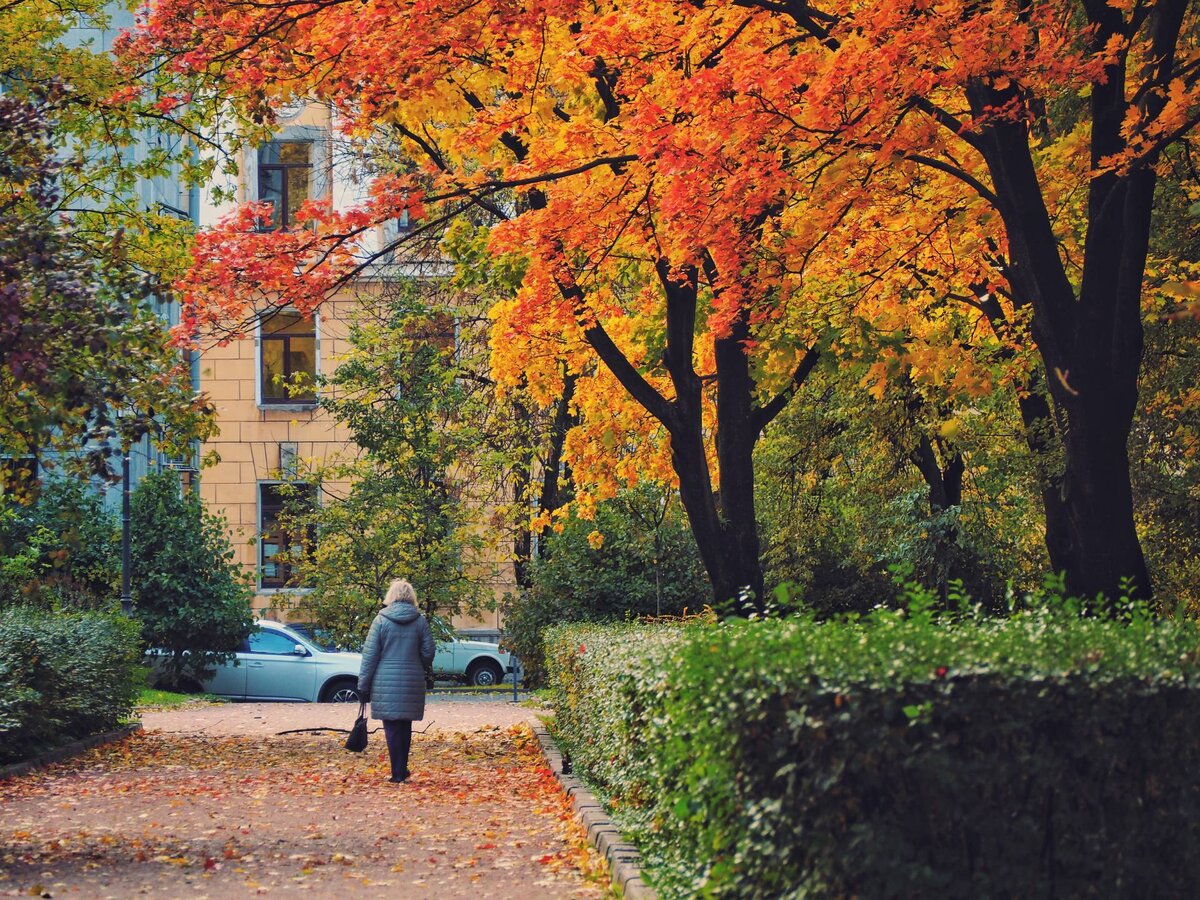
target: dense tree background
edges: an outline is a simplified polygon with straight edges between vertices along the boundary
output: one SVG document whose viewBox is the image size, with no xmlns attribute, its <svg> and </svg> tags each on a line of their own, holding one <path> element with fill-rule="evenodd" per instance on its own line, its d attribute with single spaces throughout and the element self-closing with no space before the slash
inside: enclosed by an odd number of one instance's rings
<svg viewBox="0 0 1200 900">
<path fill-rule="evenodd" d="M 594 519 L 584 520 L 575 515 L 564 516 L 542 537 L 542 550 L 532 569 L 531 585 L 502 602 L 506 642 L 521 660 L 527 677 L 536 683 L 542 677 L 543 633 L 547 627 L 567 621 L 620 621 L 638 617 L 672 617 L 703 612 L 710 592 L 706 574 L 676 495 L 646 486 L 628 490 L 596 507 Z"/>
<path fill-rule="evenodd" d="M 0 453 L 17 457 L 43 457 L 44 464 L 52 464 L 45 451 L 62 450 L 68 463 L 82 461 L 90 473 L 112 475 L 111 454 L 152 432 L 167 451 L 184 452 L 189 438 L 206 434 L 210 426 L 207 404 L 194 396 L 183 357 L 169 345 L 167 324 L 151 309 L 156 297 L 150 277 L 132 264 L 125 234 L 119 227 L 107 231 L 104 240 L 89 244 L 78 241 L 79 224 L 60 217 L 63 165 L 53 156 L 59 135 L 52 118 L 71 103 L 64 85 L 50 81 L 39 98 L 25 99 L 6 93 L 0 101 Z"/>
<path fill-rule="evenodd" d="M 115 517 L 104 510 L 99 494 L 77 480 L 58 478 L 50 480 L 32 502 L 21 504 L 10 502 L 0 507 L 0 608 L 22 604 L 49 610 L 106 609 L 114 607 L 119 591 L 120 570 L 119 525 Z"/>
</svg>

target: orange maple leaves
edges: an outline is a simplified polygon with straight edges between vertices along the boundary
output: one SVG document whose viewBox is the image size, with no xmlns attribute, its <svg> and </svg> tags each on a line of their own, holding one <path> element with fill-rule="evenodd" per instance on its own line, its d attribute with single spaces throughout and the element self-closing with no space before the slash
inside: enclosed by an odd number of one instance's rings
<svg viewBox="0 0 1200 900">
<path fill-rule="evenodd" d="M 196 266 L 184 286 L 188 332 L 243 314 L 255 296 L 270 295 L 308 311 L 364 265 L 358 234 L 400 213 L 491 216 L 493 250 L 530 260 L 522 286 L 493 309 L 494 367 L 500 381 L 526 380 L 543 400 L 553 396 L 566 370 L 584 374 L 576 402 L 594 426 L 568 443 L 576 471 L 611 490 L 618 479 L 635 480 L 639 467 L 613 449 L 656 425 L 595 363 L 585 332 L 598 324 L 647 382 L 668 399 L 673 393 L 662 362 L 664 293 L 654 274 L 657 263 L 703 271 L 693 363 L 701 380 L 712 382 L 712 343 L 744 319 L 759 393 L 766 398 L 788 382 L 806 348 L 827 339 L 836 351 L 878 353 L 882 378 L 896 359 L 967 395 L 986 389 L 991 377 L 956 336 L 983 322 L 980 297 L 1000 302 L 1008 321 L 1021 321 L 1003 289 L 1010 254 L 994 188 L 974 141 L 995 122 L 1021 120 L 1043 133 L 1035 158 L 1040 189 L 1068 260 L 1082 252 L 1084 187 L 1095 170 L 1069 114 L 1052 123 L 1046 104 L 1065 103 L 1129 71 L 1132 95 L 1160 62 L 1137 27 L 1101 44 L 1070 2 L 831 2 L 825 5 L 639 0 L 610 9 L 567 0 L 449 4 L 415 0 L 229 5 L 221 0 L 160 0 L 123 49 L 133 64 L 165 60 L 163 79 L 175 86 L 218 85 L 251 117 L 296 97 L 313 97 L 337 108 L 344 134 L 369 150 L 383 133 L 399 142 L 417 176 L 383 181 L 368 201 L 350 210 L 311 206 L 309 227 L 270 235 L 253 231 L 256 210 L 249 206 L 197 241 Z M 1096 163 L 1126 170 L 1194 122 L 1200 95 L 1198 79 L 1182 76 L 1130 106 L 1125 144 Z M 652 443 L 650 471 L 669 478 L 666 452 Z M 1197 63 L 1194 37 L 1177 57 L 1186 71 Z M 580 298 L 565 298 L 564 281 L 580 287 Z M 991 93 L 984 104 L 971 99 L 981 84 Z M 985 337 L 1003 345 L 1012 333 Z M 1113 2 L 1112 15 L 1134 14 Z"/>
</svg>

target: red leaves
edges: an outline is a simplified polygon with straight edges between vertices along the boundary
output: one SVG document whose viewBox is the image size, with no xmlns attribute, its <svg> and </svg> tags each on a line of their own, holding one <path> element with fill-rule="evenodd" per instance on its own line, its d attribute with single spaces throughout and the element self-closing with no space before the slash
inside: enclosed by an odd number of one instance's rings
<svg viewBox="0 0 1200 900">
<path fill-rule="evenodd" d="M 363 240 L 378 224 L 396 219 L 405 211 L 414 216 L 422 215 L 421 195 L 409 179 L 389 178 L 374 183 L 370 200 L 359 208 L 335 211 L 328 200 L 308 200 L 295 214 L 295 226 L 286 230 L 271 228 L 271 204 L 245 203 L 211 230 L 198 233 L 193 249 L 193 267 L 177 285 L 182 295 L 183 309 L 174 339 L 183 346 L 193 344 L 200 333 L 209 327 L 219 331 L 229 323 L 245 319 L 257 305 L 288 306 L 310 316 L 331 293 L 369 263 Z"/>
</svg>

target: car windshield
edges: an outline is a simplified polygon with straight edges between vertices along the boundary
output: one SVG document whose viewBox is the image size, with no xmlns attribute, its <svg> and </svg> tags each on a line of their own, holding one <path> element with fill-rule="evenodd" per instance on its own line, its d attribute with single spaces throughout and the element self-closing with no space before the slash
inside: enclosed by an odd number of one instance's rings
<svg viewBox="0 0 1200 900">
<path fill-rule="evenodd" d="M 328 652 L 335 652 L 342 650 L 325 630 L 310 623 L 289 623 L 287 627 L 296 632 L 323 651 Z"/>
</svg>

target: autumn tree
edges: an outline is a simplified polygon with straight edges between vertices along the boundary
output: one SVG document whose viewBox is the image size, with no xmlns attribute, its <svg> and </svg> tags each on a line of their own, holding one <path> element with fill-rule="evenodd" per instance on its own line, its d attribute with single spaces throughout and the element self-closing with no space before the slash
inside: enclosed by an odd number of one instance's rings
<svg viewBox="0 0 1200 900">
<path fill-rule="evenodd" d="M 1128 445 L 1142 358 L 1145 273 L 1158 172 L 1175 145 L 1189 137 L 1197 122 L 1200 95 L 1195 10 L 1182 0 L 1149 3 L 1085 2 L 968 4 L 935 8 L 901 3 L 865 11 L 856 4 L 829 3 L 824 9 L 761 4 L 791 23 L 796 40 L 819 40 L 831 50 L 831 63 L 814 90 L 850 97 L 846 107 L 824 110 L 824 129 L 872 156 L 872 165 L 931 170 L 957 182 L 960 189 L 924 195 L 919 202 L 954 229 L 973 208 L 976 220 L 995 215 L 999 225 L 977 258 L 992 270 L 941 263 L 941 274 L 958 274 L 958 292 L 975 305 L 1003 339 L 1037 350 L 1045 380 L 1026 389 L 1022 408 L 1035 450 L 1050 450 L 1049 430 L 1061 441 L 1062 463 L 1046 465 L 1047 544 L 1053 568 L 1066 572 L 1069 589 L 1083 595 L 1118 595 L 1126 579 L 1134 592 L 1149 597 L 1152 588 L 1135 527 L 1129 472 Z"/>
<path fill-rule="evenodd" d="M 384 302 L 361 308 L 349 332 L 350 348 L 332 374 L 321 379 L 321 407 L 350 430 L 352 443 L 348 457 L 307 462 L 300 479 L 321 488 L 318 500 L 294 490 L 279 524 L 296 539 L 288 562 L 296 585 L 312 589 L 297 598 L 299 612 L 319 623 L 338 644 L 360 645 L 391 580 L 403 577 L 414 583 L 420 603 L 444 637 L 450 617 L 465 609 L 477 611 L 494 576 L 482 551 L 486 531 L 470 522 L 470 502 L 483 503 L 489 498 L 470 493 L 485 482 L 471 478 L 486 418 L 465 372 L 457 363 L 455 318 L 435 287 L 404 284 Z"/>
<path fill-rule="evenodd" d="M 455 362 L 457 383 L 463 387 L 467 400 L 458 417 L 471 422 L 475 431 L 470 453 L 458 462 L 459 479 L 469 483 L 474 502 L 488 512 L 489 529 L 500 544 L 511 544 L 514 579 L 521 589 L 531 585 L 532 566 L 540 549 L 530 520 L 548 516 L 568 503 L 574 494 L 573 477 L 563 455 L 568 435 L 580 422 L 574 406 L 577 375 L 562 364 L 562 377 L 556 391 L 532 393 L 526 378 L 519 376 L 500 388 L 490 370 L 490 309 L 514 300 L 526 270 L 526 259 L 515 255 L 495 257 L 488 251 L 488 226 L 463 215 L 437 235 L 437 250 L 454 264 L 454 275 L 438 286 L 442 314 L 455 320 Z"/>
<path fill-rule="evenodd" d="M 63 85 L 50 81 L 41 99 L 0 95 L 0 386 L 0 452 L 20 457 L 41 455 L 47 448 L 61 449 L 87 462 L 90 474 L 110 474 L 108 454 L 150 432 L 162 437 L 167 448 L 185 448 L 187 438 L 204 433 L 209 426 L 207 405 L 193 396 L 184 359 L 169 344 L 167 326 L 153 310 L 153 284 L 133 264 L 122 231 L 111 233 L 105 242 L 89 245 L 78 241 L 74 225 L 59 218 L 63 165 L 55 160 L 53 118 L 69 101 Z"/>
<path fill-rule="evenodd" d="M 763 429 L 788 402 L 815 362 L 821 327 L 811 327 L 794 309 L 786 265 L 756 251 L 770 244 L 799 187 L 786 173 L 788 150 L 755 96 L 728 91 L 731 73 L 755 69 L 782 32 L 766 17 L 692 11 L 683 22 L 670 4 L 642 10 L 639 20 L 612 22 L 575 8 L 525 10 L 501 4 L 462 11 L 389 3 L 354 12 L 320 4 L 303 15 L 264 6 L 236 24 L 238 50 L 231 52 L 219 6 L 156 7 L 143 33 L 130 42 L 129 57 L 155 63 L 164 49 L 174 57 L 160 69 L 191 92 L 233 89 L 250 115 L 291 96 L 314 96 L 335 103 L 350 132 L 402 136 L 407 158 L 421 161 L 422 175 L 378 178 L 370 201 L 354 210 L 309 209 L 314 231 L 246 235 L 257 213 L 248 208 L 216 235 L 202 237 L 186 289 L 196 327 L 237 315 L 257 289 L 309 309 L 358 267 L 356 236 L 403 209 L 432 225 L 470 210 L 491 216 L 491 249 L 529 260 L 519 294 L 495 308 L 494 369 L 503 384 L 525 382 L 535 397 L 563 396 L 569 383 L 593 438 L 612 447 L 648 437 L 646 456 L 616 454 L 610 467 L 582 436 L 566 443 L 574 473 L 593 485 L 582 509 L 640 477 L 675 479 L 717 599 L 724 604 L 745 591 L 749 610 L 760 606 L 764 592 L 754 508 L 753 448 Z M 402 31 L 416 42 L 397 67 L 391 59 L 390 35 Z M 745 139 L 726 142 L 726 122 L 744 122 Z M 305 260 L 307 271 L 269 263 L 271 259 Z M 366 18 L 381 43 L 367 47 Z M 336 46 L 353 35 L 354 53 L 341 53 Z M 765 337 L 764 353 L 748 352 Z"/>
<path fill-rule="evenodd" d="M 310 308 L 360 264 L 357 235 L 404 209 L 433 224 L 470 212 L 492 223 L 490 248 L 529 261 L 518 295 L 495 309 L 495 369 L 502 382 L 520 378 L 547 397 L 570 377 L 586 427 L 565 447 L 575 474 L 596 498 L 613 494 L 622 476 L 675 478 L 718 601 L 747 590 L 761 604 L 763 582 L 754 509 L 753 452 L 758 439 L 824 354 L 937 315 L 939 305 L 962 303 L 990 333 L 981 363 L 1015 387 L 1030 449 L 1040 458 L 1048 554 L 1075 592 L 1117 594 L 1124 578 L 1143 596 L 1151 589 L 1134 525 L 1127 450 L 1141 355 L 1141 298 L 1157 166 L 1196 123 L 1195 23 L 1186 3 L 1004 2 L 996 4 L 669 2 L 603 11 L 570 2 L 521 5 L 496 0 L 463 8 L 384 0 L 359 5 L 261 3 L 232 18 L 217 0 L 161 2 L 128 47 L 129 59 L 158 69 L 160 88 L 202 98 L 232 93 L 249 119 L 269 117 L 272 105 L 299 95 L 334 104 L 349 133 L 404 148 L 357 209 L 312 208 L 312 231 L 246 235 L 257 214 L 250 208 L 200 244 L 186 290 L 197 327 L 236 314 L 251 289 L 266 288 Z M 401 33 L 407 50 L 399 60 L 392 51 Z"/>
</svg>

